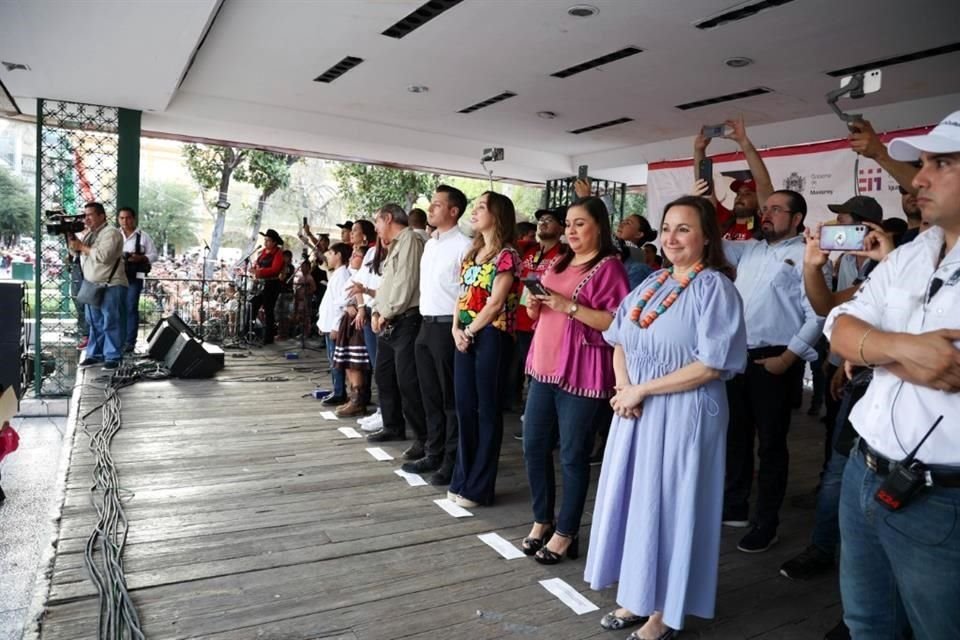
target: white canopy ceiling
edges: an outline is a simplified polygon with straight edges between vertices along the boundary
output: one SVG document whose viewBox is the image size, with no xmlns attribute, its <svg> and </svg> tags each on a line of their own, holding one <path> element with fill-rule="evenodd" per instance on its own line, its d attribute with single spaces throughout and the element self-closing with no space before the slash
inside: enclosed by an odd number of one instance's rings
<svg viewBox="0 0 960 640">
<path fill-rule="evenodd" d="M 589 164 L 593 176 L 642 183 L 646 162 L 691 155 L 691 138 L 701 125 L 743 113 L 757 146 L 791 144 L 844 136 L 845 126 L 829 112 L 822 96 L 839 82 L 825 72 L 959 42 L 960 2 L 905 3 L 899 0 L 797 0 L 709 30 L 697 29 L 693 23 L 758 0 L 586 0 L 599 10 L 592 18 L 574 18 L 566 11 L 575 0 L 464 0 L 400 40 L 381 33 L 426 0 L 85 0 L 1 0 L 0 5 L 0 61 L 28 64 L 29 71 L 0 69 L 0 79 L 26 114 L 35 111 L 35 97 L 66 99 L 144 110 L 143 127 L 149 132 L 297 150 L 314 154 L 478 174 L 483 147 L 504 146 L 507 159 L 491 166 L 498 176 L 537 182 L 573 173 L 579 164 Z M 863 112 L 882 130 L 931 124 L 960 105 L 960 52 L 884 67 L 883 91 L 845 106 Z M 632 45 L 643 52 L 561 80 L 550 74 Z M 685 111 L 675 105 L 755 88 L 770 88 L 768 94 Z M 364 61 L 328 85 L 313 80 L 348 55 Z M 458 111 L 507 90 L 516 96 L 467 115 Z M 578 135 L 568 131 L 619 118 L 633 121 Z M 733 56 L 749 57 L 756 63 L 736 70 L 723 62 Z M 425 93 L 409 93 L 411 84 L 429 87 Z M 554 120 L 537 117 L 542 110 L 556 113 Z"/>
</svg>

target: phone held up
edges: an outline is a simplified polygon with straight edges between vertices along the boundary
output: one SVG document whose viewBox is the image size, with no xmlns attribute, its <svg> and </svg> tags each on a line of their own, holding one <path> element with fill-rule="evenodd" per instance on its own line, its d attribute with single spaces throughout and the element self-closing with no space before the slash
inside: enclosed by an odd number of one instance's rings
<svg viewBox="0 0 960 640">
<path fill-rule="evenodd" d="M 865 238 L 869 231 L 865 225 L 825 225 L 821 228 L 820 239 L 820 248 L 825 251 L 863 251 L 865 247 Z"/>
<path fill-rule="evenodd" d="M 727 124 L 719 124 L 717 125 L 704 125 L 701 130 L 701 134 L 707 139 L 724 137 L 730 134 L 732 130 Z"/>
<path fill-rule="evenodd" d="M 697 171 L 698 178 L 704 180 L 708 183 L 708 190 L 702 195 L 709 196 L 714 192 L 713 167 L 713 160 L 710 158 L 705 158 L 700 161 Z"/>
</svg>

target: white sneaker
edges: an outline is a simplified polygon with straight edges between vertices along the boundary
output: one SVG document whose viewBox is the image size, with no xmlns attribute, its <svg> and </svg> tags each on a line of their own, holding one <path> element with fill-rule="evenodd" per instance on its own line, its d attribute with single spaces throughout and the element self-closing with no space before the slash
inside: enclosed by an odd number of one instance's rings
<svg viewBox="0 0 960 640">
<path fill-rule="evenodd" d="M 381 416 L 374 414 L 377 420 L 374 420 L 360 424 L 361 430 L 368 432 L 374 432 L 378 431 L 383 428 L 384 424 Z"/>
<path fill-rule="evenodd" d="M 382 415 L 380 409 L 378 408 L 375 413 L 370 415 L 359 418 L 357 421 L 358 424 L 361 424 L 378 420 L 383 418 L 381 418 Z"/>
<path fill-rule="evenodd" d="M 456 503 L 456 502 L 459 497 L 460 496 L 456 494 L 449 491 L 447 491 L 446 494 L 446 499 L 450 501 Z"/>
<path fill-rule="evenodd" d="M 462 496 L 456 496 L 454 503 L 463 508 L 475 508 L 480 506 L 480 504 L 476 502 Z"/>
</svg>

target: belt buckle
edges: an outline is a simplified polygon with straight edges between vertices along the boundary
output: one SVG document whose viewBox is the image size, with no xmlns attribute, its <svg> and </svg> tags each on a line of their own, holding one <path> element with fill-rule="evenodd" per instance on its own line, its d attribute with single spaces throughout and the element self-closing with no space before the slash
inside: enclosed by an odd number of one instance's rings
<svg viewBox="0 0 960 640">
<path fill-rule="evenodd" d="M 878 460 L 876 456 L 868 450 L 865 454 L 865 459 L 866 465 L 868 469 L 875 473 L 878 473 Z"/>
</svg>

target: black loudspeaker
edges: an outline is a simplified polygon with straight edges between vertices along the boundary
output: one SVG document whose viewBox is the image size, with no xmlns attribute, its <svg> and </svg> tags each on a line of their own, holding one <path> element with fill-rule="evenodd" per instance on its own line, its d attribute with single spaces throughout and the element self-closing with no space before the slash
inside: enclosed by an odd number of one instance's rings
<svg viewBox="0 0 960 640">
<path fill-rule="evenodd" d="M 1 282 L 0 287 L 0 387 L 14 386 L 18 399 L 22 396 L 23 362 L 22 346 L 23 300 L 23 285 L 19 282 Z"/>
<path fill-rule="evenodd" d="M 174 343 L 167 353 L 164 360 L 166 366 L 174 376 L 185 378 L 202 378 L 211 377 L 224 366 L 223 351 L 214 345 L 202 343 L 184 333 L 178 333 Z"/>
<path fill-rule="evenodd" d="M 149 357 L 156 360 L 164 360 L 166 355 L 175 342 L 180 333 L 164 319 L 157 324 L 148 336 L 148 347 L 147 349 Z"/>
</svg>

